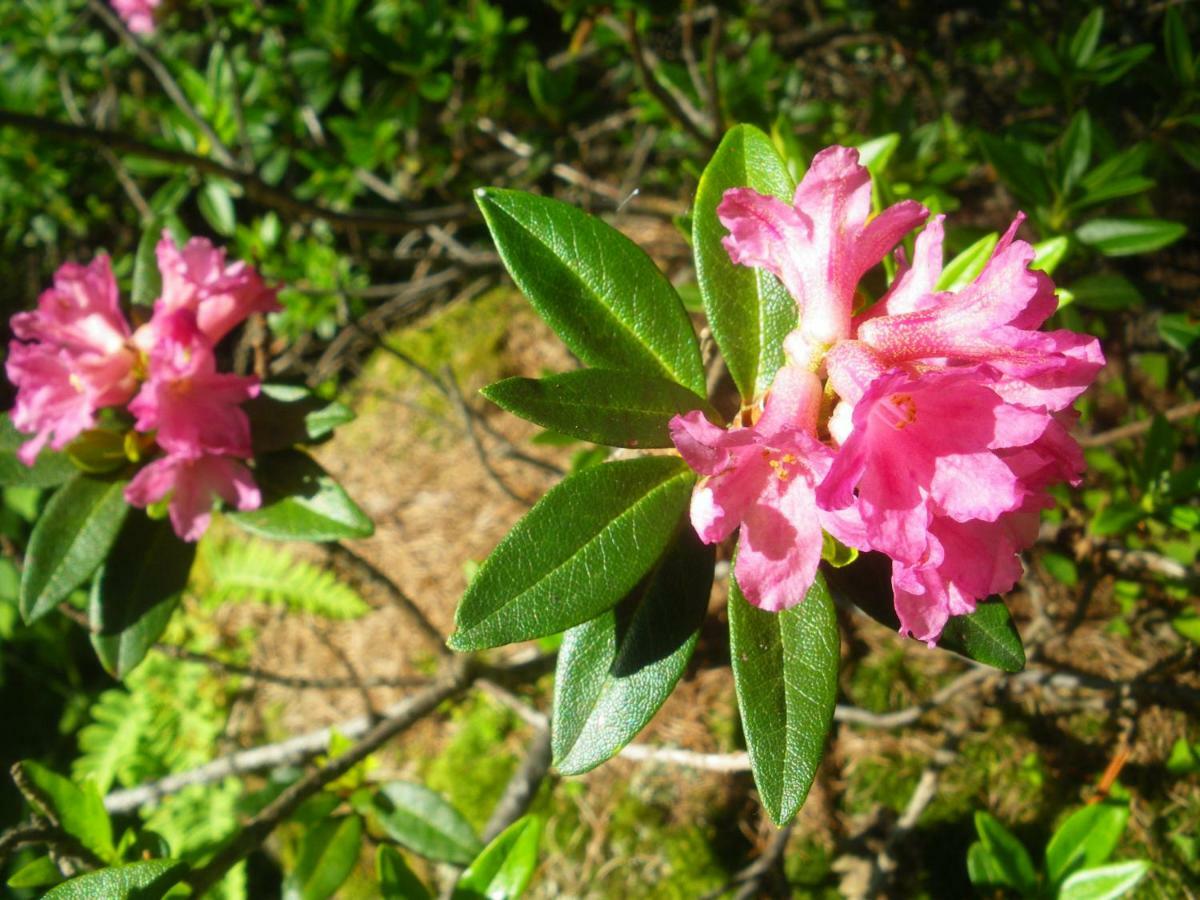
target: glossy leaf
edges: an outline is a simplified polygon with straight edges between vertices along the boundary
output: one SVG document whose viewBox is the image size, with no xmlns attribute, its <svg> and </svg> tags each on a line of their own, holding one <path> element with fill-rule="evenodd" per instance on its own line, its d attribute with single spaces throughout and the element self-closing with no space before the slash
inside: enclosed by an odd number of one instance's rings
<svg viewBox="0 0 1200 900">
<path fill-rule="evenodd" d="M 695 197 L 692 232 L 698 283 L 711 330 L 727 367 L 745 402 L 765 392 L 783 361 L 782 341 L 797 323 L 797 304 L 776 277 L 762 270 L 735 265 L 721 242 L 728 232 L 717 218 L 716 210 L 727 190 L 746 186 L 790 203 L 795 186 L 785 164 L 768 136 L 751 125 L 738 125 L 728 131 L 702 174 Z"/>
<path fill-rule="evenodd" d="M 731 656 L 737 698 L 754 778 L 763 804 L 773 822 L 780 827 L 791 820 L 805 800 L 821 760 L 836 701 L 839 658 L 839 636 L 835 609 L 821 574 L 801 603 L 780 613 L 768 612 L 749 605 L 732 579 L 729 600 Z"/>
<path fill-rule="evenodd" d="M 1102 7 L 1096 7 L 1080 24 L 1071 39 L 1068 51 L 1068 55 L 1076 69 L 1084 69 L 1093 58 L 1099 43 L 1104 21 L 1104 11 Z"/>
<path fill-rule="evenodd" d="M 1106 802 L 1087 805 L 1071 814 L 1056 831 L 1047 845 L 1045 853 L 1047 877 L 1051 884 L 1057 885 L 1076 870 L 1094 867 L 1106 861 L 1115 849 L 1125 829 L 1129 816 L 1129 809 L 1126 805 Z"/>
<path fill-rule="evenodd" d="M 389 845 L 380 845 L 376 859 L 376 868 L 382 900 L 428 900 L 433 896 L 408 865 L 399 851 Z"/>
<path fill-rule="evenodd" d="M 252 511 L 230 513 L 226 516 L 247 531 L 265 538 L 280 540 L 327 541 L 370 536 L 375 529 L 371 520 L 350 498 L 341 486 L 310 455 L 298 450 L 285 450 L 262 457 L 256 462 L 255 477 L 263 494 L 263 507 Z"/>
<path fill-rule="evenodd" d="M 19 869 L 6 881 L 7 885 L 12 888 L 30 888 L 43 887 L 61 882 L 64 878 L 50 856 L 46 855 L 36 858 Z"/>
<path fill-rule="evenodd" d="M 1036 879 L 1031 858 L 1021 842 L 998 821 L 987 812 L 979 811 L 975 813 L 975 824 L 977 832 L 983 845 L 995 863 L 997 873 L 1003 880 L 999 883 L 1013 888 L 1025 894 L 1033 893 L 1036 883 Z"/>
<path fill-rule="evenodd" d="M 25 622 L 32 622 L 50 612 L 74 590 L 86 582 L 109 553 L 129 509 L 123 495 L 125 481 L 92 478 L 81 474 L 72 479 L 53 496 L 38 520 L 31 535 L 20 585 L 20 609 Z"/>
<path fill-rule="evenodd" d="M 251 422 L 253 447 L 256 456 L 289 448 L 299 444 L 316 442 L 329 436 L 336 427 L 354 420 L 354 413 L 343 403 L 321 399 L 302 387 L 278 384 L 263 384 L 258 395 L 242 405 Z"/>
<path fill-rule="evenodd" d="M 994 232 L 983 236 L 957 255 L 945 265 L 936 285 L 936 291 L 958 291 L 974 281 L 983 270 L 999 240 L 999 234 Z"/>
<path fill-rule="evenodd" d="M 448 643 L 455 650 L 477 650 L 555 633 L 589 620 L 610 609 L 631 590 L 663 553 L 689 500 L 695 476 L 678 457 L 657 456 L 602 464 L 574 473 L 546 494 L 512 529 L 482 565 L 461 600 L 456 613 L 457 630 Z"/>
<path fill-rule="evenodd" d="M 1113 311 L 1129 309 L 1142 303 L 1142 295 L 1132 283 L 1122 276 L 1112 273 L 1101 273 L 1086 276 L 1071 284 L 1070 288 L 1076 302 L 1087 308 L 1104 311 Z"/>
<path fill-rule="evenodd" d="M 1018 199 L 1039 206 L 1050 203 L 1050 189 L 1045 176 L 1046 161 L 1042 147 L 1027 142 L 998 138 L 984 133 L 979 136 L 981 149 L 998 176 L 1009 188 Z"/>
<path fill-rule="evenodd" d="M 144 657 L 167 626 L 187 582 L 196 550 L 195 544 L 181 541 L 174 533 L 168 521 L 151 519 L 138 509 L 128 516 L 111 552 L 94 579 L 89 600 L 89 619 L 92 629 L 91 642 L 106 670 L 118 678 L 124 678 Z"/>
<path fill-rule="evenodd" d="M 113 861 L 116 855 L 111 822 L 103 804 L 103 799 L 95 783 L 88 778 L 77 784 L 32 760 L 25 760 L 18 764 L 21 777 L 14 779 L 32 804 L 51 820 L 57 822 L 63 830 L 79 840 L 80 844 L 104 861 Z"/>
<path fill-rule="evenodd" d="M 156 217 L 145 226 L 138 243 L 134 260 L 134 267 L 132 280 L 131 301 L 134 306 L 151 307 L 162 294 L 162 278 L 158 265 L 156 249 L 162 234 L 162 221 Z"/>
<path fill-rule="evenodd" d="M 58 885 L 45 894 L 42 900 L 95 900 L 100 897 L 106 900 L 159 900 L 188 873 L 188 865 L 176 860 L 156 859 L 103 869 L 77 877 Z"/>
<path fill-rule="evenodd" d="M 967 868 L 969 880 L 978 887 L 997 886 L 1007 884 L 1005 872 L 1000 864 L 982 842 L 976 841 L 969 846 L 967 857 Z"/>
<path fill-rule="evenodd" d="M 1157 219 L 1094 219 L 1079 227 L 1075 233 L 1078 240 L 1107 256 L 1120 256 L 1145 253 L 1160 249 L 1180 239 L 1188 231 L 1183 224 Z"/>
<path fill-rule="evenodd" d="M 310 826 L 304 833 L 300 843 L 295 867 L 285 876 L 282 895 L 285 900 L 324 900 L 332 895 L 347 879 L 357 863 L 362 844 L 363 822 L 356 814 L 344 817 L 328 819 Z"/>
<path fill-rule="evenodd" d="M 1042 271 L 1051 276 L 1065 256 L 1070 246 L 1070 240 L 1065 236 L 1058 236 L 1037 243 L 1033 245 L 1035 255 L 1029 267 L 1034 270 Z"/>
<path fill-rule="evenodd" d="M 1148 874 L 1151 864 L 1143 859 L 1087 869 L 1073 874 L 1064 882 L 1058 894 L 1058 900 L 1113 900 L 1128 895 Z"/>
<path fill-rule="evenodd" d="M 43 448 L 33 466 L 27 466 L 17 458 L 17 451 L 31 436 L 17 431 L 7 414 L 0 414 L 0 485 L 39 488 L 55 487 L 69 480 L 77 471 L 66 454 Z"/>
<path fill-rule="evenodd" d="M 431 859 L 464 865 L 470 863 L 482 848 L 472 828 L 456 809 L 437 793 L 419 784 L 396 781 L 384 785 L 373 799 L 373 809 L 381 827 L 391 839 L 414 852 Z"/>
<path fill-rule="evenodd" d="M 627 372 L 599 369 L 585 369 L 538 379 L 513 377 L 483 388 L 483 395 L 507 411 L 558 433 L 604 445 L 637 448 L 671 447 L 668 423 L 676 415 L 700 408 L 717 422 L 718 416 L 704 399 L 672 381 Z"/>
<path fill-rule="evenodd" d="M 973 660 L 1010 673 L 1024 670 L 1026 658 L 1021 638 L 1006 606 L 997 596 L 979 602 L 974 613 L 950 617 L 937 644 L 940 648 L 959 653 Z"/>
<path fill-rule="evenodd" d="M 1092 148 L 1092 121 L 1086 110 L 1082 109 L 1073 116 L 1063 137 L 1059 152 L 1060 183 L 1063 193 L 1069 192 L 1086 171 L 1091 160 Z"/>
<path fill-rule="evenodd" d="M 522 895 L 530 883 L 538 864 L 538 848 L 542 831 L 542 820 L 534 816 L 525 816 L 515 822 L 498 835 L 480 854 L 463 874 L 453 892 L 451 900 L 514 900 Z"/>
<path fill-rule="evenodd" d="M 552 199 L 512 190 L 479 189 L 475 196 L 506 268 L 534 306 L 570 349 L 587 365 L 669 378 L 701 395 L 705 389 L 705 380 L 695 333 L 676 291 L 645 252 L 614 228 L 576 208 Z"/>
<path fill-rule="evenodd" d="M 696 644 L 707 609 L 713 579 L 714 549 L 701 543 L 686 521 L 660 562 L 633 594 L 609 611 L 566 632 L 558 654 L 552 722 L 552 747 L 555 766 L 565 774 L 581 774 L 608 760 L 637 735 L 663 704 L 684 672 Z"/>
</svg>

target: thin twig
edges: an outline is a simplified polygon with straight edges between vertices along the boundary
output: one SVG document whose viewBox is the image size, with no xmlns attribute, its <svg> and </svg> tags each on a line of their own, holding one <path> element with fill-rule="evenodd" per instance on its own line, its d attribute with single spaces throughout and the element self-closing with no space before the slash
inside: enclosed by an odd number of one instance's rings
<svg viewBox="0 0 1200 900">
<path fill-rule="evenodd" d="M 409 677 L 370 676 L 357 680 L 333 677 L 319 678 L 285 674 L 246 665 L 242 665 L 174 645 L 159 643 L 154 648 L 173 658 L 204 665 L 218 672 L 299 690 L 318 690 L 327 691 L 366 688 L 410 688 L 428 684 L 429 678 Z"/>
<path fill-rule="evenodd" d="M 714 138 L 714 123 L 706 122 L 705 118 L 677 88 L 669 82 L 659 80 L 654 70 L 656 60 L 643 46 L 638 33 L 636 12 L 630 9 L 625 27 L 616 20 L 606 16 L 605 22 L 616 31 L 623 34 L 628 43 L 643 86 L 663 107 L 671 117 L 705 145 L 712 145 Z"/>
<path fill-rule="evenodd" d="M 548 727 L 537 731 L 521 764 L 510 779 L 482 832 L 481 839 L 486 844 L 519 819 L 528 810 L 548 772 L 551 764 L 551 735 Z"/>
<path fill-rule="evenodd" d="M 233 56 L 220 34 L 222 26 L 214 14 L 210 0 L 204 0 L 203 10 L 207 25 L 214 32 L 213 47 L 219 50 L 226 64 L 229 68 L 232 85 L 231 104 L 238 133 L 239 153 L 242 168 L 246 171 L 253 171 L 255 164 L 252 142 L 249 135 L 237 69 Z"/>
<path fill-rule="evenodd" d="M 769 883 L 779 878 L 781 866 L 786 848 L 795 825 L 794 820 L 775 833 L 763 854 L 740 873 L 734 881 L 739 885 L 734 900 L 750 900 L 754 898 L 773 895 L 768 888 Z"/>
<path fill-rule="evenodd" d="M 1153 423 L 1153 417 L 1120 426 L 1097 434 L 1081 436 L 1077 440 L 1084 449 L 1106 446 L 1122 440 L 1139 436 L 1149 431 Z M 1167 409 L 1160 415 L 1169 422 L 1173 422 L 1200 415 L 1200 401 L 1193 401 Z"/>
<path fill-rule="evenodd" d="M 519 494 L 507 484 L 492 464 L 487 452 L 475 429 L 475 413 L 469 406 L 458 384 L 451 367 L 447 365 L 443 369 L 443 379 L 449 388 L 451 401 L 457 408 L 463 420 L 464 428 L 481 465 L 489 477 L 506 496 L 527 506 L 533 506 L 533 501 Z"/>
</svg>

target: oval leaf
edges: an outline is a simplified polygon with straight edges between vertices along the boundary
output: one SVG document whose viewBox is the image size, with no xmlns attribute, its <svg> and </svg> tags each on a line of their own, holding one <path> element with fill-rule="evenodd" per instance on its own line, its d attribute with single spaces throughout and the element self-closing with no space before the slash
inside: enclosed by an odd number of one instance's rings
<svg viewBox="0 0 1200 900">
<path fill-rule="evenodd" d="M 556 432 L 604 445 L 637 448 L 672 447 L 667 423 L 676 415 L 699 409 L 717 421 L 717 415 L 702 397 L 669 380 L 625 372 L 599 369 L 585 369 L 540 379 L 509 378 L 484 388 L 483 395 L 507 411 Z"/>
<path fill-rule="evenodd" d="M 977 811 L 974 818 L 976 830 L 984 847 L 992 859 L 994 866 L 993 877 L 1001 879 L 999 883 L 1013 888 L 1025 895 L 1033 894 L 1036 881 L 1033 865 L 1028 853 L 1020 841 L 997 820 L 986 812 Z"/>
<path fill-rule="evenodd" d="M 999 233 L 993 232 L 983 236 L 961 252 L 946 264 L 937 282 L 936 291 L 958 291 L 974 281 L 983 270 L 991 256 L 999 240 Z"/>
<path fill-rule="evenodd" d="M 308 828 L 301 839 L 295 868 L 286 875 L 283 886 L 283 900 L 324 900 L 332 895 L 347 879 L 357 863 L 362 843 L 363 821 L 356 815 L 321 821 Z"/>
<path fill-rule="evenodd" d="M 664 551 L 690 498 L 695 474 L 677 457 L 659 456 L 601 464 L 574 473 L 546 494 L 506 536 L 479 569 L 456 610 L 456 631 L 448 643 L 455 650 L 477 650 L 552 634 L 585 622 L 610 609 L 635 586 Z"/>
<path fill-rule="evenodd" d="M 393 847 L 381 844 L 376 859 L 377 876 L 380 883 L 380 892 L 383 900 L 429 900 L 431 895 L 428 889 L 420 880 L 408 865 L 401 854 Z"/>
<path fill-rule="evenodd" d="M 260 509 L 228 513 L 228 518 L 247 531 L 266 538 L 281 540 L 329 541 L 370 536 L 375 529 L 371 520 L 349 497 L 337 482 L 309 455 L 297 450 L 286 450 L 259 458 L 254 474 L 263 494 L 263 505 Z"/>
<path fill-rule="evenodd" d="M 108 900 L 157 900 L 184 877 L 189 868 L 178 860 L 157 859 L 103 869 L 77 877 L 56 886 L 44 895 L 43 900 L 94 900 L 99 897 Z"/>
<path fill-rule="evenodd" d="M 951 617 L 947 623 L 938 644 L 940 648 L 952 651 L 1005 672 L 1018 672 L 1024 669 L 1026 660 L 1023 644 L 1007 608 L 999 597 L 991 597 L 978 603 L 974 613 Z"/>
<path fill-rule="evenodd" d="M 1057 885 L 1077 869 L 1094 867 L 1107 860 L 1116 847 L 1125 829 L 1129 816 L 1129 808 L 1123 804 L 1109 803 L 1096 803 L 1082 807 L 1067 818 L 1050 839 L 1045 852 L 1047 876 L 1051 884 Z"/>
<path fill-rule="evenodd" d="M 782 340 L 797 324 L 797 306 L 781 283 L 771 273 L 733 264 L 721 241 L 728 233 L 717 217 L 716 210 L 727 190 L 744 186 L 789 202 L 795 187 L 785 164 L 768 136 L 751 125 L 738 125 L 728 131 L 702 174 L 696 194 L 693 216 L 693 239 L 698 285 L 712 332 L 731 375 L 746 403 L 766 390 L 783 361 Z"/>
<path fill-rule="evenodd" d="M 1092 247 L 1107 256 L 1122 256 L 1149 252 L 1163 248 L 1181 238 L 1188 231 L 1183 224 L 1159 219 L 1094 219 L 1079 227 L 1074 233 L 1080 242 Z"/>
<path fill-rule="evenodd" d="M 113 844 L 112 825 L 96 783 L 86 778 L 79 785 L 32 760 L 25 760 L 18 764 L 21 777 L 16 781 L 34 806 L 41 808 L 48 817 L 58 822 L 62 830 L 78 839 L 81 845 L 104 861 L 115 861 L 117 854 Z"/>
<path fill-rule="evenodd" d="M 696 644 L 707 609 L 712 584 L 715 555 L 713 547 L 702 544 L 692 528 L 685 522 L 674 543 L 638 590 L 612 610 L 567 631 L 558 654 L 552 721 L 552 749 L 556 767 L 565 774 L 581 774 L 608 760 L 639 733 L 665 701 L 684 672 Z"/>
<path fill-rule="evenodd" d="M 20 609 L 27 624 L 51 611 L 75 589 L 86 582 L 105 558 L 114 542 L 129 508 L 123 496 L 125 481 L 104 480 L 78 474 L 53 496 L 37 522 L 31 535 L 20 586 Z"/>
<path fill-rule="evenodd" d="M 542 830 L 542 820 L 534 816 L 524 816 L 501 832 L 480 854 L 462 876 L 452 893 L 452 900 L 514 900 L 522 895 L 529 884 L 537 867 L 537 852 Z"/>
<path fill-rule="evenodd" d="M 1058 895 L 1058 900 L 1115 900 L 1126 895 L 1136 887 L 1147 874 L 1150 867 L 1149 861 L 1137 860 L 1083 870 L 1069 877 L 1064 883 Z"/>
<path fill-rule="evenodd" d="M 391 782 L 380 789 L 373 799 L 373 809 L 384 832 L 393 840 L 416 853 L 431 859 L 465 865 L 471 862 L 481 849 L 481 845 L 474 831 L 458 811 L 437 793 L 421 785 L 407 782 Z"/>
<path fill-rule="evenodd" d="M 754 778 L 764 806 L 775 825 L 788 824 L 804 802 L 821 760 L 836 701 L 839 658 L 839 637 L 835 610 L 821 573 L 801 604 L 775 614 L 750 606 L 731 578 L 729 613 L 732 667 L 741 717 Z"/>
<path fill-rule="evenodd" d="M 114 677 L 123 678 L 140 662 L 166 627 L 179 601 L 180 595 L 187 582 L 196 550 L 195 544 L 180 541 L 166 520 L 152 520 L 139 510 L 129 515 L 110 554 L 93 581 L 89 602 L 89 619 L 92 630 L 91 641 L 103 666 Z"/>
<path fill-rule="evenodd" d="M 569 348 L 587 365 L 632 371 L 673 380 L 701 395 L 706 388 L 697 339 L 678 294 L 648 255 L 628 238 L 599 219 L 562 202 L 522 192 L 490 188 L 476 190 L 476 198 L 506 268 L 533 305 Z"/>
</svg>

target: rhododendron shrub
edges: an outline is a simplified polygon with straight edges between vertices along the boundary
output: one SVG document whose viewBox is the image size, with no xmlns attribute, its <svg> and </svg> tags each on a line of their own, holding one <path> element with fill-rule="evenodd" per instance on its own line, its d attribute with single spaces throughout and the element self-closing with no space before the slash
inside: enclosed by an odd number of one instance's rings
<svg viewBox="0 0 1200 900">
<path fill-rule="evenodd" d="M 5 447 L 26 468 L 28 483 L 41 487 L 61 485 L 33 530 L 20 590 L 21 611 L 27 622 L 41 617 L 90 580 L 92 584 L 93 641 L 104 665 L 120 675 L 136 664 L 164 627 L 190 568 L 195 546 L 222 503 L 239 525 L 264 537 L 325 540 L 369 534 L 370 522 L 309 456 L 292 446 L 318 440 L 350 415 L 340 404 L 325 404 L 296 387 L 261 385 L 258 377 L 223 371 L 227 336 L 250 316 L 278 309 L 275 293 L 249 264 L 227 261 L 225 251 L 198 237 L 180 244 L 164 230 L 152 254 L 139 254 L 135 283 L 160 284 L 157 295 L 126 311 L 108 256 L 62 266 L 32 311 L 14 315 L 5 372 L 17 391 Z M 120 566 L 140 573 L 133 598 L 106 576 Z M 118 604 L 125 611 L 115 616 L 108 604 Z"/>
<path fill-rule="evenodd" d="M 882 208 L 856 149 L 834 146 L 817 153 L 797 185 L 766 135 L 742 125 L 728 133 L 701 178 L 692 219 L 697 281 L 719 357 L 703 366 L 695 329 L 675 290 L 644 253 L 611 226 L 555 200 L 493 188 L 476 196 L 508 272 L 586 368 L 541 379 L 509 378 L 483 391 L 497 405 L 555 432 L 624 450 L 608 462 L 572 473 L 533 507 L 481 566 L 459 605 L 451 647 L 471 651 L 566 631 L 558 663 L 551 737 L 555 762 L 566 773 L 584 772 L 614 755 L 650 720 L 683 673 L 708 607 L 717 558 L 731 560 L 728 600 L 732 663 L 747 748 L 763 804 L 779 824 L 795 815 L 816 772 L 836 699 L 839 644 L 835 603 L 863 611 L 913 638 L 1012 672 L 1025 664 L 1019 633 L 1001 598 L 1022 577 L 1021 552 L 1032 544 L 1055 484 L 1079 484 L 1085 463 L 1071 432 L 1073 403 L 1105 364 L 1095 338 L 1045 327 L 1058 305 L 1050 275 L 1033 268 L 1034 248 L 1019 236 L 1019 213 L 989 256 L 949 286 L 943 285 L 944 218 L 911 199 Z"/>
</svg>

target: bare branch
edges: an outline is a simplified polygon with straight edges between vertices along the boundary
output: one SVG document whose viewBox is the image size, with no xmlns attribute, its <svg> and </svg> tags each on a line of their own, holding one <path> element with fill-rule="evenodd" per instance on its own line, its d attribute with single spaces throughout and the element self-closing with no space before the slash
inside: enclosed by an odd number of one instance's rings
<svg viewBox="0 0 1200 900">
<path fill-rule="evenodd" d="M 549 770 L 551 762 L 551 736 L 548 728 L 542 728 L 536 733 L 520 766 L 511 778 L 482 832 L 482 843 L 487 844 L 522 816 L 528 810 Z"/>
<path fill-rule="evenodd" d="M 1139 436 L 1149 431 L 1153 422 L 1153 417 L 1128 424 L 1106 431 L 1091 435 L 1080 436 L 1077 441 L 1084 449 L 1106 446 L 1122 440 Z M 1161 414 L 1169 423 L 1200 415 L 1200 401 L 1192 401 L 1166 410 Z"/>
<path fill-rule="evenodd" d="M 364 677 L 359 681 L 348 678 L 317 678 L 285 674 L 230 662 L 207 654 L 199 653 L 172 644 L 156 644 L 154 648 L 170 657 L 204 665 L 216 671 L 298 690 L 351 690 L 361 688 L 405 688 L 418 687 L 430 683 L 428 678 L 400 676 L 396 677 L 380 676 Z"/>
<path fill-rule="evenodd" d="M 643 86 L 664 108 L 670 116 L 705 145 L 711 145 L 714 140 L 714 124 L 708 121 L 674 85 L 667 81 L 659 79 L 655 71 L 657 61 L 642 45 L 638 32 L 635 12 L 631 10 L 625 26 L 612 17 L 606 17 L 605 23 L 615 31 L 623 35 L 628 43 Z"/>
</svg>

